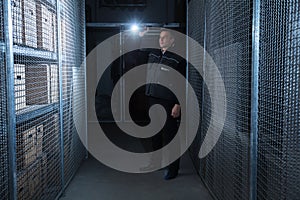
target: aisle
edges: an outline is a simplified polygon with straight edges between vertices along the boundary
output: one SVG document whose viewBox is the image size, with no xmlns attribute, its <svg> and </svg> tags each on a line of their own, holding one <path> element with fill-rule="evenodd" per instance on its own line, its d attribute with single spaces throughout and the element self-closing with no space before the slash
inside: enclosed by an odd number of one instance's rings
<svg viewBox="0 0 300 200">
<path fill-rule="evenodd" d="M 212 200 L 207 190 L 203 185 L 199 177 L 196 173 L 193 167 L 188 152 L 182 157 L 179 175 L 176 179 L 167 181 L 163 179 L 163 170 L 145 174 L 132 174 L 120 172 L 107 167 L 91 157 L 84 162 L 62 197 L 59 200 L 122 200 L 191 200 Z"/>
</svg>

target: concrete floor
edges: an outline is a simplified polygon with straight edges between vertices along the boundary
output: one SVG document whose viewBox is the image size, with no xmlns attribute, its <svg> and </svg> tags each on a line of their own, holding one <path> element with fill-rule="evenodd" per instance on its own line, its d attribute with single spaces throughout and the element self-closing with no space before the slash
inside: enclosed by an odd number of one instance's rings
<svg viewBox="0 0 300 200">
<path fill-rule="evenodd" d="M 145 174 L 131 174 L 117 171 L 102 164 L 92 157 L 84 161 L 73 180 L 71 182 L 60 200 L 130 200 L 212 200 L 212 199 L 208 191 L 203 185 L 193 166 L 188 153 L 186 153 L 181 159 L 181 164 L 179 174 L 177 178 L 172 180 L 167 181 L 163 179 L 163 170 Z"/>
</svg>

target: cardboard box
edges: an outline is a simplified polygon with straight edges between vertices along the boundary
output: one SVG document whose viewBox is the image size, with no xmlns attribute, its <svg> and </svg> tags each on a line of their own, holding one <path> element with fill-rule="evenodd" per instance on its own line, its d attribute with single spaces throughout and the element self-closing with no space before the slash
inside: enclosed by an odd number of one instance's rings
<svg viewBox="0 0 300 200">
<path fill-rule="evenodd" d="M 53 14 L 47 7 L 42 4 L 38 3 L 40 4 L 37 4 L 37 24 L 38 24 L 37 28 L 38 35 L 37 33 L 38 41 L 38 47 L 49 51 L 54 51 L 54 33 L 53 18 Z"/>
<path fill-rule="evenodd" d="M 52 13 L 52 24 L 53 36 L 53 40 L 52 44 L 54 46 L 52 47 L 54 52 L 57 52 L 57 17 L 56 13 Z"/>
<path fill-rule="evenodd" d="M 39 125 L 36 128 L 36 138 L 37 136 L 36 142 L 37 140 L 36 144 L 36 147 L 37 157 L 41 156 L 43 151 L 43 124 Z"/>
<path fill-rule="evenodd" d="M 48 173 L 47 175 L 48 169 L 47 158 L 47 154 L 43 153 L 42 154 L 39 158 L 41 163 L 41 186 L 44 192 L 47 188 L 47 177 Z"/>
<path fill-rule="evenodd" d="M 21 170 L 17 175 L 17 193 L 18 199 L 30 199 L 28 187 L 28 175 L 26 170 Z"/>
<path fill-rule="evenodd" d="M 50 70 L 49 71 L 51 72 L 50 77 L 50 84 L 49 82 L 50 90 L 48 91 L 52 91 L 50 93 L 50 95 L 49 103 L 55 103 L 59 101 L 59 87 L 58 70 L 58 65 L 51 64 L 50 66 Z"/>
<path fill-rule="evenodd" d="M 28 170 L 28 183 L 29 195 L 31 198 L 32 199 L 40 199 L 42 195 L 43 190 L 41 189 L 44 187 L 41 187 L 41 164 L 40 160 L 36 160 L 36 162 L 29 167 Z"/>
<path fill-rule="evenodd" d="M 61 33 L 59 37 L 61 38 L 61 47 L 59 47 L 63 50 L 61 51 L 64 52 L 67 50 L 66 37 L 66 27 L 65 23 L 66 23 L 64 18 L 63 17 L 62 15 L 61 17 L 61 23 L 60 21 L 61 25 L 61 30 L 60 34 Z"/>
<path fill-rule="evenodd" d="M 29 166 L 35 161 L 36 161 L 36 127 L 33 127 L 29 129 L 24 131 L 17 134 L 17 169 L 19 170 L 21 169 L 25 169 Z"/>
<path fill-rule="evenodd" d="M 41 171 L 42 177 L 46 177 L 47 175 L 47 165 L 48 167 L 47 162 L 47 155 L 46 153 L 42 153 L 39 158 L 41 163 Z"/>
<path fill-rule="evenodd" d="M 58 102 L 59 98 L 58 65 L 51 64 L 51 65 L 44 64 L 41 64 L 37 65 L 30 65 L 26 66 L 25 74 L 26 78 L 25 80 L 26 98 L 26 105 L 40 105 L 53 103 Z"/>
<path fill-rule="evenodd" d="M 15 107 L 16 111 L 20 110 L 26 107 L 26 103 L 25 88 L 25 65 L 19 64 L 14 64 L 14 82 L 15 100 Z"/>
<path fill-rule="evenodd" d="M 37 199 L 41 199 L 45 187 L 44 186 L 42 182 L 41 169 L 41 160 L 37 160 L 31 165 L 25 169 L 20 171 L 17 176 L 17 183 L 18 199 L 27 200 Z"/>
<path fill-rule="evenodd" d="M 12 8 L 12 12 L 13 30 L 13 43 L 16 44 L 23 44 L 23 0 L 12 0 L 11 2 Z"/>
<path fill-rule="evenodd" d="M 36 5 L 35 0 L 25 0 L 24 3 L 24 10 L 23 8 L 24 16 L 24 21 L 23 19 L 24 25 L 24 41 L 25 45 L 32 47 L 37 47 L 37 33 L 36 14 Z"/>
<path fill-rule="evenodd" d="M 49 97 L 48 90 L 48 81 L 49 77 L 48 66 L 47 64 L 41 64 L 37 65 L 27 65 L 25 68 L 25 72 L 26 80 L 25 78 L 26 99 L 26 104 L 29 105 L 39 105 L 48 104 L 48 95 Z"/>
<path fill-rule="evenodd" d="M 73 67 L 69 65 L 62 65 L 62 89 L 63 87 L 62 96 L 63 100 L 66 100 L 71 98 L 72 93 L 72 89 L 71 82 L 73 78 Z"/>
</svg>

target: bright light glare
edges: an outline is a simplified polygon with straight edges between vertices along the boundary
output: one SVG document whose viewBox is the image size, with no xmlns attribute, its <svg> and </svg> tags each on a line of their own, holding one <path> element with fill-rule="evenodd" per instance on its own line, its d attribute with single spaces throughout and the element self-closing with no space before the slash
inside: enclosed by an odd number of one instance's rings
<svg viewBox="0 0 300 200">
<path fill-rule="evenodd" d="M 138 31 L 139 27 L 135 24 L 134 23 L 131 27 L 131 31 L 136 32 Z"/>
</svg>

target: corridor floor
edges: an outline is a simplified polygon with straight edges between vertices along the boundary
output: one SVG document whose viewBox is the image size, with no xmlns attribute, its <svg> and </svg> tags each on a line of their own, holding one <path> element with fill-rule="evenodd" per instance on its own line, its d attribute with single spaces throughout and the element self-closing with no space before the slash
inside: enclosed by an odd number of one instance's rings
<svg viewBox="0 0 300 200">
<path fill-rule="evenodd" d="M 181 158 L 180 170 L 177 178 L 167 181 L 163 179 L 163 170 L 150 173 L 140 174 L 131 174 L 117 171 L 106 166 L 90 156 L 87 160 L 84 161 L 63 195 L 59 200 L 212 200 L 212 199 L 208 191 L 204 186 L 192 165 L 188 152 Z"/>
</svg>

